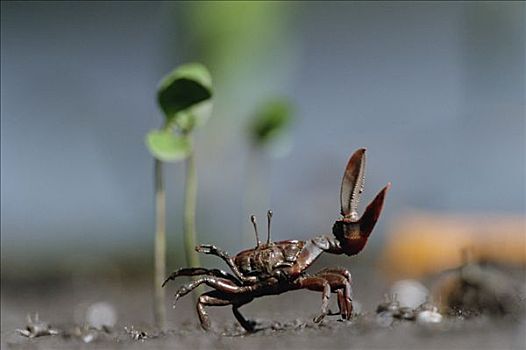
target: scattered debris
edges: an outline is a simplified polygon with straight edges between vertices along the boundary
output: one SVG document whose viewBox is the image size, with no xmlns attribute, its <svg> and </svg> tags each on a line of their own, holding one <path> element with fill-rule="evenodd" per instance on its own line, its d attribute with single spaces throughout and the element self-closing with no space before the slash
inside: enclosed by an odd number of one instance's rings
<svg viewBox="0 0 526 350">
<path fill-rule="evenodd" d="M 86 325 L 82 327 L 77 325 L 71 331 L 63 333 L 65 337 L 70 337 L 77 338 L 86 343 L 90 343 L 100 338 L 101 335 L 111 334 L 111 329 L 103 326 L 100 330 L 96 328 Z"/>
<path fill-rule="evenodd" d="M 42 336 L 55 335 L 59 334 L 59 330 L 52 328 L 49 324 L 45 322 L 40 320 L 37 312 L 32 320 L 30 315 L 27 315 L 27 324 L 25 329 L 17 329 L 17 332 L 21 335 L 29 338 L 33 338 Z"/>
<path fill-rule="evenodd" d="M 387 313 L 394 318 L 398 319 L 413 320 L 415 319 L 415 309 L 405 306 L 401 306 L 397 298 L 397 294 L 393 294 L 390 298 L 386 293 L 384 302 L 377 306 L 377 314 Z"/>
<path fill-rule="evenodd" d="M 138 340 L 143 341 L 150 338 L 150 335 L 145 331 L 136 330 L 134 327 L 134 326 L 129 327 L 129 328 L 125 326 L 124 329 L 127 334 L 131 336 L 132 339 L 138 341 Z"/>
<path fill-rule="evenodd" d="M 378 305 L 377 310 L 377 323 L 381 326 L 388 327 L 396 320 L 401 320 L 416 321 L 420 324 L 435 323 L 440 323 L 442 320 L 442 315 L 438 312 L 438 308 L 430 303 L 428 300 L 421 304 L 415 308 L 400 305 L 396 294 L 393 294 L 390 298 L 386 293 L 384 302 Z"/>
</svg>

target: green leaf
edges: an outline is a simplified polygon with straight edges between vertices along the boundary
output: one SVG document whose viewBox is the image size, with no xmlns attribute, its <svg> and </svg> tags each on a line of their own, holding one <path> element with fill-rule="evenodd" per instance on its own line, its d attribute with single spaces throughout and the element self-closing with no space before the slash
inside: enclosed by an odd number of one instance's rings
<svg viewBox="0 0 526 350">
<path fill-rule="evenodd" d="M 261 146 L 265 146 L 273 142 L 278 138 L 285 134 L 292 120 L 292 109 L 289 103 L 283 100 L 275 100 L 267 103 L 257 110 L 253 119 L 249 126 L 249 130 L 252 141 L 257 145 Z"/>
<path fill-rule="evenodd" d="M 188 155 L 191 149 L 191 143 L 187 137 L 175 134 L 168 130 L 151 130 L 146 137 L 146 146 L 154 157 L 162 161 L 169 162 L 176 162 L 185 159 Z"/>
<path fill-rule="evenodd" d="M 159 104 L 169 123 L 179 113 L 210 99 L 212 95 L 212 83 L 210 74 L 206 68 L 202 65 L 197 63 L 190 63 L 178 67 L 162 79 L 159 86 L 157 95 Z"/>
</svg>

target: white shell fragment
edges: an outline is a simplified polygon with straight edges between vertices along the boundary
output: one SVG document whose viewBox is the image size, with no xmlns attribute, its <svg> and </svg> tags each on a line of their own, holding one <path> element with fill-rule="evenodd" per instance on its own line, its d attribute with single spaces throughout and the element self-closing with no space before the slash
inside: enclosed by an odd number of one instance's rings
<svg viewBox="0 0 526 350">
<path fill-rule="evenodd" d="M 435 310 L 429 310 L 425 311 L 422 311 L 417 314 L 416 320 L 418 324 L 436 324 L 441 322 L 442 320 L 442 315 Z"/>
<path fill-rule="evenodd" d="M 416 308 L 422 304 L 426 301 L 429 295 L 429 291 L 424 285 L 419 282 L 415 280 L 400 280 L 393 284 L 390 290 L 390 295 L 396 295 L 396 298 L 402 308 L 403 307 Z"/>
<path fill-rule="evenodd" d="M 89 325 L 97 329 L 101 329 L 104 327 L 113 327 L 117 320 L 117 315 L 114 307 L 110 304 L 106 302 L 98 302 L 89 306 L 86 312 L 86 320 Z"/>
</svg>

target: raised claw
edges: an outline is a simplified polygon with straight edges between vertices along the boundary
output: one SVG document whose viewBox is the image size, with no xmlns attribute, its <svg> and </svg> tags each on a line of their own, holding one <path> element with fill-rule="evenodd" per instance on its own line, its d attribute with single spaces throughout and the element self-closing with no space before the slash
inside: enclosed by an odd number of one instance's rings
<svg viewBox="0 0 526 350">
<path fill-rule="evenodd" d="M 365 154 L 366 150 L 363 148 L 356 151 L 351 157 L 348 163 L 343 176 L 340 195 L 342 219 L 336 221 L 333 227 L 333 232 L 341 246 L 342 252 L 350 256 L 358 254 L 364 247 L 370 234 L 373 230 L 382 210 L 385 197 L 391 185 L 390 182 L 381 190 L 367 207 L 363 215 L 359 218 L 358 209 L 359 200 L 363 191 L 365 179 L 365 166 L 366 158 Z"/>
</svg>

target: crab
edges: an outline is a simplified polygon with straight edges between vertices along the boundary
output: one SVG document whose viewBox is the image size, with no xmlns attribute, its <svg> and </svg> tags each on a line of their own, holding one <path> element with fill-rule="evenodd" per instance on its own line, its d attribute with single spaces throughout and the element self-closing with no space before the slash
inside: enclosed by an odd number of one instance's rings
<svg viewBox="0 0 526 350">
<path fill-rule="evenodd" d="M 386 193 L 390 187 L 390 182 L 379 192 L 360 218 L 358 212 L 358 205 L 364 185 L 365 171 L 365 149 L 361 148 L 354 153 L 349 160 L 344 173 L 340 192 L 341 216 L 332 227 L 333 236 L 321 235 L 308 240 L 290 240 L 275 242 L 271 240 L 271 227 L 272 210 L 267 212 L 268 228 L 266 243 L 262 243 L 259 239 L 255 215 L 251 216 L 256 238 L 256 247 L 243 251 L 232 257 L 225 251 L 213 245 L 205 244 L 196 247 L 196 251 L 221 258 L 231 269 L 232 273 L 217 269 L 209 269 L 200 267 L 182 268 L 171 273 L 164 282 L 163 287 L 169 281 L 181 276 L 194 276 L 193 280 L 180 287 L 174 295 L 174 307 L 178 299 L 186 295 L 199 286 L 204 284 L 214 289 L 199 296 L 196 307 L 201 326 L 205 330 L 210 330 L 211 324 L 205 306 L 232 306 L 234 316 L 246 331 L 251 332 L 255 330 L 256 323 L 245 318 L 239 311 L 240 307 L 262 296 L 275 295 L 294 290 L 303 289 L 322 292 L 321 312 L 313 319 L 316 324 L 329 314 L 329 301 L 331 293 L 336 293 L 339 310 L 336 314 L 345 320 L 351 319 L 353 308 L 352 304 L 351 273 L 345 268 L 327 268 L 313 274 L 308 274 L 304 271 L 323 253 L 352 256 L 358 254 L 364 247 L 381 213 Z"/>
</svg>

